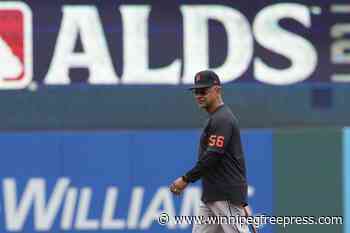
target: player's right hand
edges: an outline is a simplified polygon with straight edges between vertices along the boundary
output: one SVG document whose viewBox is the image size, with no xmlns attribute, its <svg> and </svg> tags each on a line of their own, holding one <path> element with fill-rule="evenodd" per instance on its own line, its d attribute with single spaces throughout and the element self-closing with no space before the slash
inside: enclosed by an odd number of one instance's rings
<svg viewBox="0 0 350 233">
<path fill-rule="evenodd" d="M 182 177 L 180 177 L 176 179 L 170 186 L 170 190 L 173 194 L 177 195 L 180 195 L 183 190 L 187 187 L 188 183 L 184 181 Z"/>
<path fill-rule="evenodd" d="M 180 195 L 182 190 L 181 190 L 178 188 L 176 186 L 173 182 L 170 186 L 170 190 L 173 194 L 178 195 Z"/>
</svg>

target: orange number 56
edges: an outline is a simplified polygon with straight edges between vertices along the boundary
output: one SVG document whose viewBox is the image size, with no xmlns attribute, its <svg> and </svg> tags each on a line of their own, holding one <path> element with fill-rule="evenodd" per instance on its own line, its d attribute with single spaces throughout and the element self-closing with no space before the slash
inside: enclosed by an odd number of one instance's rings
<svg viewBox="0 0 350 233">
<path fill-rule="evenodd" d="M 209 141 L 208 145 L 211 146 L 223 147 L 224 145 L 224 137 L 222 136 L 212 135 L 209 137 Z"/>
</svg>

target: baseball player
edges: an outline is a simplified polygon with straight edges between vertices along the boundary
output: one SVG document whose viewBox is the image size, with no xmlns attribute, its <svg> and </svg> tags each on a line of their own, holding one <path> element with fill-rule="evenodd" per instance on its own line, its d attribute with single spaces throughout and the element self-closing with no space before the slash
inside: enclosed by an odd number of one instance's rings
<svg viewBox="0 0 350 233">
<path fill-rule="evenodd" d="M 199 72 L 195 75 L 194 86 L 190 87 L 199 106 L 207 111 L 209 116 L 200 138 L 198 161 L 195 166 L 184 175 L 178 178 L 170 185 L 170 189 L 174 194 L 179 195 L 185 189 L 187 185 L 201 179 L 203 190 L 199 214 L 201 216 L 246 216 L 245 206 L 247 206 L 247 191 L 246 170 L 239 129 L 237 125 L 237 121 L 230 109 L 224 104 L 221 93 L 221 85 L 217 74 L 212 71 L 207 70 Z M 221 232 L 230 233 L 246 233 L 250 231 L 247 224 L 214 224 L 210 225 L 202 224 L 197 224 L 193 226 L 192 233 L 217 233 Z"/>
</svg>

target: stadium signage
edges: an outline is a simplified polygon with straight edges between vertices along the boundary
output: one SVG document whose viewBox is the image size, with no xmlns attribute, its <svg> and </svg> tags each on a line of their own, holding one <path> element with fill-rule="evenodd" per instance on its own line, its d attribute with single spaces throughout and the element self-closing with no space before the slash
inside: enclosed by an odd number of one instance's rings
<svg viewBox="0 0 350 233">
<path fill-rule="evenodd" d="M 18 182 L 13 178 L 4 178 L 2 184 L 3 205 L 2 216 L 6 231 L 13 232 L 22 231 L 27 224 L 33 224 L 35 231 L 49 231 L 57 227 L 62 230 L 81 230 L 88 231 L 100 229 L 109 230 L 137 229 L 144 230 L 149 229 L 154 224 L 161 213 L 165 212 L 172 216 L 179 215 L 192 215 L 197 213 L 200 199 L 201 191 L 198 187 L 192 187 L 184 192 L 182 201 L 180 211 L 176 214 L 174 199 L 173 195 L 169 192 L 168 187 L 159 187 L 154 194 L 149 204 L 145 207 L 144 200 L 145 192 L 145 188 L 140 186 L 135 186 L 130 193 L 128 213 L 117 211 L 119 202 L 118 201 L 121 191 L 117 186 L 111 186 L 107 187 L 102 201 L 96 201 L 95 193 L 100 191 L 87 186 L 80 188 L 72 186 L 70 178 L 58 178 L 51 192 L 48 192 L 47 181 L 43 178 L 33 178 L 29 179 L 23 189 L 22 193 L 18 191 Z M 190 226 L 187 225 L 176 226 L 175 223 L 169 222 L 166 227 L 173 229 L 180 226 L 182 230 Z M 31 217 L 32 223 L 29 223 Z"/>
<path fill-rule="evenodd" d="M 223 5 L 180 5 L 179 9 L 181 13 L 183 36 L 182 58 L 174 57 L 170 63 L 157 68 L 150 68 L 149 39 L 149 18 L 151 10 L 151 5 L 121 5 L 117 7 L 116 14 L 120 13 L 123 31 L 118 35 L 123 39 L 122 52 L 108 46 L 100 13 L 96 5 L 63 5 L 61 21 L 54 48 L 53 55 L 42 83 L 46 85 L 70 85 L 74 77 L 70 77 L 69 70 L 75 68 L 86 68 L 89 72 L 86 82 L 95 85 L 110 85 L 123 84 L 130 85 L 165 84 L 169 85 L 188 84 L 193 83 L 193 76 L 198 70 L 210 68 L 219 73 L 224 83 L 234 81 L 241 77 L 251 65 L 253 72 L 254 79 L 262 83 L 274 85 L 288 85 L 304 81 L 310 78 L 318 66 L 318 53 L 313 43 L 307 38 L 281 26 L 280 22 L 284 19 L 292 19 L 304 28 L 308 30 L 312 28 L 312 14 L 319 9 L 296 3 L 278 3 L 262 8 L 249 23 L 248 18 L 238 10 L 232 7 Z M 7 24 L 0 24 L 0 50 L 6 51 L 0 63 L 1 71 L 5 66 L 7 72 L 0 72 L 0 89 L 20 89 L 32 84 L 33 76 L 33 35 L 32 10 L 24 3 L 5 2 L 0 4 L 0 19 L 7 19 Z M 227 38 L 225 59 L 221 64 L 215 67 L 210 67 L 209 30 L 209 20 L 216 21 L 223 26 Z M 346 52 L 350 46 L 348 40 L 336 40 L 332 46 L 332 63 L 349 63 L 350 59 Z M 276 68 L 268 58 L 254 52 L 254 43 L 269 51 L 284 57 L 289 61 L 289 66 L 282 68 Z M 335 25 L 332 29 L 332 37 L 340 39 L 348 32 L 344 25 Z M 115 59 L 121 59 L 123 64 L 121 76 L 116 73 Z M 74 51 L 79 39 L 82 45 L 82 51 Z M 10 34 L 5 33 L 9 28 L 14 31 Z M 23 40 L 22 43 L 15 43 L 15 40 Z"/>
</svg>

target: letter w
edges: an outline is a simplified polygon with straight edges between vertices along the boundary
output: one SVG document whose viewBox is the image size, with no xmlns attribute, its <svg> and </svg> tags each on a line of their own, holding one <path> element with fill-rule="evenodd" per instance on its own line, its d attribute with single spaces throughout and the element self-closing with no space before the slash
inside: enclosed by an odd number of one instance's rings
<svg viewBox="0 0 350 233">
<path fill-rule="evenodd" d="M 47 204 L 45 203 L 46 191 L 45 180 L 42 178 L 32 178 L 27 184 L 21 198 L 17 198 L 16 181 L 12 178 L 7 178 L 3 180 L 4 202 L 4 207 L 6 227 L 7 231 L 21 231 L 33 202 L 34 204 L 34 222 L 36 230 L 41 231 L 49 230 L 58 211 L 70 182 L 68 178 L 60 178 L 56 184 L 51 196 Z M 17 204 L 17 199 L 19 200 Z"/>
</svg>

